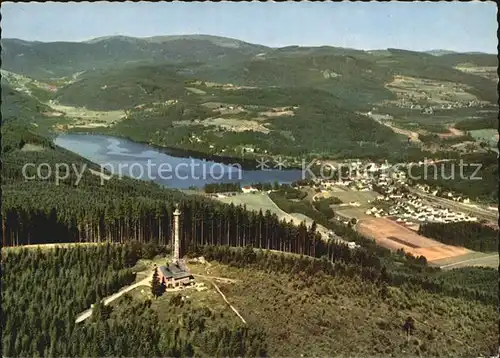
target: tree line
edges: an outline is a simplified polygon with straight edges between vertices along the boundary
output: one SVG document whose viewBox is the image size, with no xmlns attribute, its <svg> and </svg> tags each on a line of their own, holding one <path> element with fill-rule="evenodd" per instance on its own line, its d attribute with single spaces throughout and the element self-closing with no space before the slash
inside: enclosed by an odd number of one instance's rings
<svg viewBox="0 0 500 358">
<path fill-rule="evenodd" d="M 475 222 L 458 222 L 456 223 L 427 223 L 420 225 L 419 234 L 429 237 L 446 244 L 465 247 L 472 250 L 484 252 L 497 252 L 499 243 L 498 238 L 499 232 L 497 229 Z"/>
<path fill-rule="evenodd" d="M 234 192 L 241 192 L 241 184 L 239 183 L 208 183 L 210 184 L 205 184 L 204 189 L 205 193 L 215 193 Z"/>
</svg>

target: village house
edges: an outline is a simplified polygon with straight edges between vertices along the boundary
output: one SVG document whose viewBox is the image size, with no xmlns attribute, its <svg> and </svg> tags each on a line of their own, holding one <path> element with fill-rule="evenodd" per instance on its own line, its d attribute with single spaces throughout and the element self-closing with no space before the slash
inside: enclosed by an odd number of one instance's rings
<svg viewBox="0 0 500 358">
<path fill-rule="evenodd" d="M 166 266 L 162 266 L 158 267 L 158 273 L 160 281 L 163 284 L 168 288 L 188 286 L 194 284 L 194 278 L 185 265 L 181 262 L 175 264 L 170 264 Z"/>
<path fill-rule="evenodd" d="M 243 187 L 242 188 L 242 192 L 245 193 L 253 193 L 258 192 L 258 189 L 254 188 L 250 186 L 245 186 Z"/>
<path fill-rule="evenodd" d="M 355 249 L 360 247 L 360 245 L 359 245 L 354 242 L 348 242 L 347 245 L 349 249 Z"/>
</svg>

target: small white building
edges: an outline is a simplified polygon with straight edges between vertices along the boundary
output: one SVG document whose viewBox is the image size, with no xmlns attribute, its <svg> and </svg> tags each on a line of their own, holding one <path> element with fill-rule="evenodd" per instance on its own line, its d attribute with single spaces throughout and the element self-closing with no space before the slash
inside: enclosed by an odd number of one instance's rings
<svg viewBox="0 0 500 358">
<path fill-rule="evenodd" d="M 355 249 L 361 246 L 359 245 L 354 242 L 348 242 L 348 244 L 347 244 L 349 249 Z"/>
<path fill-rule="evenodd" d="M 245 186 L 243 187 L 242 188 L 242 192 L 245 193 L 253 193 L 258 192 L 258 189 L 254 188 L 250 186 Z"/>
</svg>

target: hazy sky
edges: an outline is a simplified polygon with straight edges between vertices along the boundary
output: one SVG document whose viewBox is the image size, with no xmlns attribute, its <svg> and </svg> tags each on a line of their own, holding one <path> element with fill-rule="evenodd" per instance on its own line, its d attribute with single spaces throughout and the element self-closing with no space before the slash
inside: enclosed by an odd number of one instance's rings
<svg viewBox="0 0 500 358">
<path fill-rule="evenodd" d="M 233 3 L 229 2 L 213 3 L 135 3 L 131 2 L 117 3 L 15 3 L 3 2 L 1 6 L 2 16 L 2 37 L 44 41 L 80 41 L 102 36 L 121 35 L 140 37 L 179 34 L 208 34 L 235 38 L 249 42 L 272 46 L 301 45 L 328 45 L 366 49 L 380 49 L 389 47 L 418 50 L 443 49 L 459 51 L 479 51 L 497 53 L 497 8 L 495 2 L 478 2 L 462 3 L 456 2 L 372 3 L 316 3 L 306 2 L 268 3 Z"/>
</svg>

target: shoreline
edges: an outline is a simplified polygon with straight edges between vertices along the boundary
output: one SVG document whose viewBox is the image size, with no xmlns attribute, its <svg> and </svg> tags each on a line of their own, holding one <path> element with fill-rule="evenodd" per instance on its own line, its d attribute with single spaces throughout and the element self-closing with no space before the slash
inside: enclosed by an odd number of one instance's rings
<svg viewBox="0 0 500 358">
<path fill-rule="evenodd" d="M 140 144 L 146 146 L 151 150 L 157 151 L 159 153 L 168 155 L 174 158 L 181 158 L 185 159 L 190 158 L 198 160 L 211 161 L 215 163 L 221 163 L 229 166 L 237 164 L 240 166 L 242 171 L 259 171 L 258 161 L 252 160 L 246 160 L 242 163 L 237 163 L 230 157 L 225 157 L 214 155 L 210 156 L 206 156 L 201 152 L 191 151 L 175 148 L 169 148 L 130 139 L 124 136 L 118 136 L 95 133 L 81 133 L 59 132 L 54 134 L 54 138 L 52 138 L 52 143 L 61 150 L 70 152 L 82 158 L 91 165 L 91 170 L 94 165 L 96 170 L 100 167 L 100 164 L 92 160 L 82 156 L 78 151 L 71 150 L 56 144 L 56 139 L 60 136 L 64 135 L 87 136 L 101 137 L 119 140 L 123 140 L 127 141 L 131 144 Z M 166 183 L 160 183 L 154 180 L 141 179 L 129 177 L 129 178 L 137 180 L 152 182 L 171 190 L 175 190 L 182 191 L 191 189 L 191 186 L 171 186 Z M 240 181 L 241 186 L 246 185 L 269 183 L 273 184 L 273 180 L 260 180 L 246 182 Z M 194 185 L 197 191 L 204 192 L 204 188 L 206 184 L 211 184 L 211 182 L 200 185 Z M 280 170 L 283 172 L 293 172 L 301 169 L 288 168 Z M 230 178 L 227 182 L 223 180 L 216 182 L 220 184 L 227 183 L 234 183 Z M 112 174 L 105 169 L 108 175 Z M 97 175 L 100 173 L 92 173 Z M 287 183 L 290 181 L 284 181 Z M 272 170 L 277 171 L 277 169 Z"/>
<path fill-rule="evenodd" d="M 239 164 L 243 170 L 253 170 L 257 169 L 260 162 L 258 159 L 252 158 L 242 158 L 234 156 L 226 156 L 206 153 L 201 151 L 167 146 L 163 146 L 145 141 L 136 140 L 128 136 L 116 134 L 107 134 L 99 132 L 60 131 L 62 132 L 54 133 L 54 137 L 65 134 L 76 135 L 99 136 L 113 137 L 117 139 L 123 139 L 135 143 L 149 146 L 157 150 L 162 153 L 176 157 L 183 158 L 191 158 L 221 163 L 227 165 L 232 165 Z M 299 170 L 303 169 L 299 166 L 294 165 L 281 170 L 285 171 L 292 170 Z M 262 158 L 269 161 L 273 160 L 272 156 L 267 156 Z"/>
</svg>

